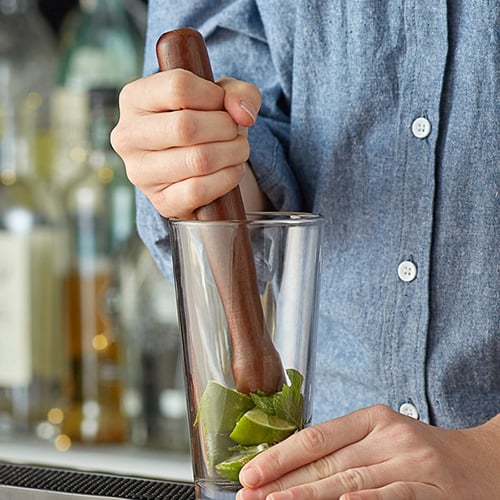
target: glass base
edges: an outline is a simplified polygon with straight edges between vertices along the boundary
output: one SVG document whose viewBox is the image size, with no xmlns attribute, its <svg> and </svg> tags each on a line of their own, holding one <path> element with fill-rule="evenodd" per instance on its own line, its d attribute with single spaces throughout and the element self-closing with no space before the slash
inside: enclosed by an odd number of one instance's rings
<svg viewBox="0 0 500 500">
<path fill-rule="evenodd" d="M 241 485 L 238 483 L 223 481 L 219 482 L 198 480 L 195 483 L 195 487 L 196 499 L 201 500 L 235 500 L 237 491 L 241 489 Z"/>
</svg>

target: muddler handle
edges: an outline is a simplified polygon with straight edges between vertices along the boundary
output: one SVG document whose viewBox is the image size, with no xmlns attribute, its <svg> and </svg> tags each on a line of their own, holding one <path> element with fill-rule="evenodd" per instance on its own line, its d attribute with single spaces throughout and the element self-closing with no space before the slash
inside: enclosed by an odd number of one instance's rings
<svg viewBox="0 0 500 500">
<path fill-rule="evenodd" d="M 271 393 L 281 390 L 285 377 L 280 357 L 267 330 L 259 294 L 254 259 L 247 227 L 241 224 L 235 239 L 233 255 L 227 256 L 227 243 L 216 237 L 205 240 L 205 247 L 223 305 L 228 325 L 232 346 L 232 370 L 236 389 L 244 393 L 260 391 Z M 158 40 L 156 48 L 160 71 L 182 68 L 213 82 L 213 75 L 204 39 L 198 31 L 190 28 L 184 28 L 164 33 Z M 239 187 L 239 185 L 226 194 L 196 211 L 196 218 L 203 221 L 228 220 L 240 221 L 247 219 Z"/>
</svg>

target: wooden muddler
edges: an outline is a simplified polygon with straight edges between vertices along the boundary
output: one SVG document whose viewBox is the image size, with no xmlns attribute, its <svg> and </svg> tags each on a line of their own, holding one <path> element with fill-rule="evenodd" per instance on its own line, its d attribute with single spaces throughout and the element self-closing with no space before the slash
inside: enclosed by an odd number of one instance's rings
<svg viewBox="0 0 500 500">
<path fill-rule="evenodd" d="M 260 391 L 271 393 L 281 390 L 285 377 L 280 357 L 274 346 L 266 326 L 258 289 L 254 258 L 246 225 L 241 223 L 234 238 L 233 253 L 228 255 L 228 242 L 216 236 L 205 240 L 205 248 L 224 309 L 230 334 L 232 354 L 231 366 L 237 390 L 246 393 Z M 189 27 L 164 33 L 158 40 L 156 48 L 160 71 L 182 68 L 213 82 L 213 75 L 204 39 L 198 31 Z M 208 221 L 232 220 L 237 221 L 246 220 L 246 214 L 238 185 L 227 194 L 196 211 L 197 220 Z"/>
</svg>

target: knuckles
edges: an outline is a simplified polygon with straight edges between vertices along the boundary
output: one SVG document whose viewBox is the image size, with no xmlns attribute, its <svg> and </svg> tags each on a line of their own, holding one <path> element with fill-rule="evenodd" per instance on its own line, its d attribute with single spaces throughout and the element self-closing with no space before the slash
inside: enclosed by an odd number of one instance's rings
<svg viewBox="0 0 500 500">
<path fill-rule="evenodd" d="M 134 102 L 137 92 L 137 88 L 140 84 L 141 80 L 134 80 L 127 83 L 121 88 L 119 95 L 119 105 L 121 109 L 128 107 L 128 103 Z"/>
<path fill-rule="evenodd" d="M 168 92 L 170 107 L 173 110 L 182 109 L 188 107 L 188 102 L 189 90 L 192 85 L 193 75 L 189 72 L 183 69 L 174 69 L 163 73 L 166 80 L 166 88 Z"/>
<path fill-rule="evenodd" d="M 179 209 L 180 205 L 176 207 L 176 202 L 165 192 L 161 191 L 156 193 L 152 193 L 148 195 L 149 199 L 160 215 L 167 218 L 194 219 L 194 214 L 193 214 L 195 207 L 189 205 L 188 206 L 186 200 L 182 206 L 182 210 Z"/>
<path fill-rule="evenodd" d="M 143 159 L 134 161 L 130 160 L 125 164 L 125 172 L 128 179 L 133 185 L 139 188 L 145 187 L 148 185 L 147 180 L 147 176 L 145 175 L 143 165 L 147 164 L 145 158 L 146 154 L 143 154 Z"/>
<path fill-rule="evenodd" d="M 185 157 L 185 171 L 190 172 L 192 176 L 202 176 L 210 173 L 211 169 L 211 158 L 210 151 L 209 147 L 203 145 L 199 145 L 191 148 L 186 152 Z"/>
<path fill-rule="evenodd" d="M 196 112 L 189 110 L 184 110 L 178 113 L 173 113 L 169 115 L 170 122 L 169 124 L 170 134 L 173 139 L 172 142 L 181 145 L 190 145 L 196 143 L 199 127 L 196 117 Z"/>
<path fill-rule="evenodd" d="M 205 80 L 182 68 L 177 68 L 168 71 L 160 72 L 156 77 L 164 79 L 163 86 L 168 104 L 168 109 L 173 110 L 185 109 L 190 107 L 195 93 L 199 91 L 200 79 L 204 82 L 203 94 L 204 98 L 204 105 L 211 109 L 223 109 L 224 93 L 222 88 L 217 85 L 212 83 L 208 84 Z"/>
<path fill-rule="evenodd" d="M 166 114 L 167 119 L 165 122 L 166 132 L 172 143 L 178 146 L 184 146 L 197 144 L 206 142 L 208 136 L 212 137 L 214 142 L 232 140 L 238 135 L 238 126 L 227 112 L 221 111 L 212 117 L 213 122 L 208 122 L 204 119 L 204 115 L 196 110 L 185 109 L 181 111 Z M 211 131 L 207 131 L 209 127 L 213 127 Z"/>
<path fill-rule="evenodd" d="M 349 492 L 360 491 L 364 489 L 369 486 L 369 482 L 362 472 L 368 470 L 365 469 L 352 468 L 338 473 L 337 476 L 342 485 L 344 491 Z"/>
<path fill-rule="evenodd" d="M 329 444 L 329 439 L 325 430 L 326 428 L 322 426 L 313 426 L 303 430 L 300 434 L 306 452 L 311 453 L 317 453 L 323 451 L 327 451 Z"/>
<path fill-rule="evenodd" d="M 114 150 L 121 156 L 128 152 L 130 143 L 129 140 L 129 134 L 126 127 L 124 127 L 121 121 L 119 121 L 111 131 L 110 136 L 110 142 Z"/>
</svg>

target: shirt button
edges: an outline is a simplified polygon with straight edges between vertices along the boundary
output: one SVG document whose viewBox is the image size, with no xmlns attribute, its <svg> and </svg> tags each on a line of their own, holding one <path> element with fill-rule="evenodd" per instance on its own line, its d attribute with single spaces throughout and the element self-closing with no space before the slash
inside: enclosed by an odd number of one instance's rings
<svg viewBox="0 0 500 500">
<path fill-rule="evenodd" d="M 429 136 L 431 129 L 431 123 L 427 118 L 423 117 L 419 117 L 413 121 L 411 128 L 413 134 L 416 138 L 423 139 Z"/>
<path fill-rule="evenodd" d="M 419 419 L 419 414 L 417 408 L 411 403 L 406 402 L 402 404 L 399 409 L 399 413 L 410 417 L 414 419 Z"/>
<path fill-rule="evenodd" d="M 417 269 L 416 264 L 411 261 L 402 261 L 399 265 L 397 270 L 399 278 L 404 282 L 408 283 L 412 281 L 416 278 L 417 274 Z"/>
</svg>

